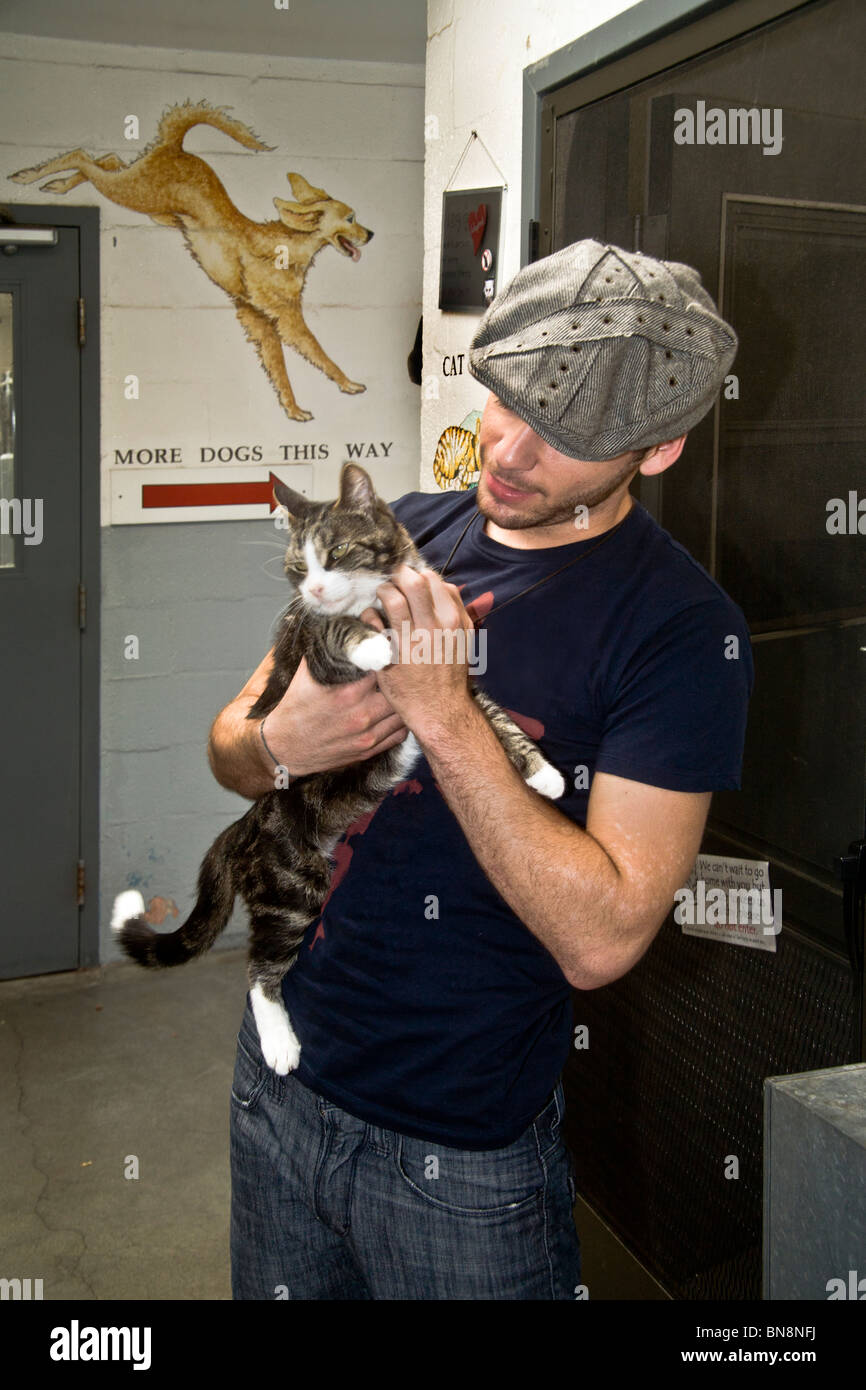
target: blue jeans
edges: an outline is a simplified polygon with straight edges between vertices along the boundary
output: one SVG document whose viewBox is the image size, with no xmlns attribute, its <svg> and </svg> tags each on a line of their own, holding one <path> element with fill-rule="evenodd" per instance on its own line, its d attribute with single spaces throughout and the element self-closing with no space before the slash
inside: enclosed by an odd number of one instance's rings
<svg viewBox="0 0 866 1390">
<path fill-rule="evenodd" d="M 264 1063 L 248 999 L 240 1031 L 231 1098 L 231 1255 L 234 1300 L 300 1299 L 471 1300 L 573 1300 L 580 1280 L 580 1246 L 572 1215 L 575 1192 L 573 1163 L 560 1133 L 565 1104 L 561 1083 L 544 1109 L 518 1140 L 501 1150 L 469 1151 L 414 1139 L 355 1118 L 302 1084 L 293 1073 L 280 1077 Z"/>
</svg>

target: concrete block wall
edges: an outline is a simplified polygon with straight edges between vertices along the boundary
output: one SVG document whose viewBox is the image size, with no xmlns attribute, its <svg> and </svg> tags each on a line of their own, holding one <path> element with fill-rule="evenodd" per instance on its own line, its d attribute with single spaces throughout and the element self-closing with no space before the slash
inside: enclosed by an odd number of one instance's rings
<svg viewBox="0 0 866 1390">
<path fill-rule="evenodd" d="M 103 677 L 102 681 L 100 927 L 101 960 L 118 958 L 107 924 L 112 898 L 123 887 L 138 886 L 146 898 L 173 899 L 181 915 L 191 907 L 199 861 L 215 834 L 249 805 L 216 785 L 205 758 L 211 718 L 240 688 L 270 646 L 272 624 L 288 598 L 280 567 L 281 535 L 268 520 L 118 525 L 111 508 L 111 475 L 148 476 L 118 461 L 131 449 L 175 449 L 179 481 L 185 469 L 203 466 L 202 449 L 236 450 L 259 444 L 264 465 L 311 458 L 311 495 L 331 497 L 351 444 L 388 500 L 419 486 L 419 392 L 405 368 L 421 311 L 424 66 L 174 51 L 5 35 L 0 46 L 0 202 L 100 207 L 101 459 L 84 463 L 101 469 Z M 273 198 L 294 199 L 286 174 L 293 171 L 355 209 L 358 222 L 375 233 L 358 262 L 326 246 L 311 265 L 303 300 L 305 319 L 330 357 L 366 392 L 347 395 L 289 347 L 283 353 L 298 403 L 314 415 L 307 423 L 288 419 L 237 319 L 231 299 L 197 266 L 178 231 L 108 199 L 85 182 L 66 195 L 8 181 L 9 175 L 79 146 L 95 156 L 111 152 L 130 162 L 153 140 L 161 114 L 174 103 L 203 100 L 230 110 L 273 149 L 253 153 L 205 124 L 188 132 L 184 147 L 206 159 L 242 213 L 259 222 L 276 217 Z M 242 940 L 245 912 L 240 911 L 221 944 Z M 139 637 L 139 659 L 124 659 L 124 638 Z M 139 399 L 128 399 L 124 384 L 131 373 L 139 378 Z M 138 139 L 126 139 L 130 115 L 138 119 Z"/>
</svg>

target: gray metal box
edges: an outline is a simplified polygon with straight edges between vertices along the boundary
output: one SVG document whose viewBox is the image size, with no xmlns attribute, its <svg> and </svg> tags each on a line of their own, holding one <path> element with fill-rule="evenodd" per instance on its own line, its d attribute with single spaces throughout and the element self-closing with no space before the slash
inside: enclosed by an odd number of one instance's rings
<svg viewBox="0 0 866 1390">
<path fill-rule="evenodd" d="M 765 1080 L 764 1189 L 764 1298 L 770 1300 L 814 1300 L 851 1299 L 866 1300 L 866 1064 L 856 1064 Z"/>
</svg>

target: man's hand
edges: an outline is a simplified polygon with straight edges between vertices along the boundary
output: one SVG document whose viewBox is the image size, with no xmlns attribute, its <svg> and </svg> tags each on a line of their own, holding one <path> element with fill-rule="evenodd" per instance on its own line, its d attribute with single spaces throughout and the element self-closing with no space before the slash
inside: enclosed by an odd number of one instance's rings
<svg viewBox="0 0 866 1390">
<path fill-rule="evenodd" d="M 295 776 L 337 768 L 367 759 L 403 740 L 409 731 L 376 686 L 376 674 L 370 673 L 348 685 L 325 687 L 314 682 L 303 660 L 281 701 L 266 717 L 266 739 L 276 758 Z M 252 800 L 275 790 L 275 768 L 262 743 L 260 733 L 261 719 L 248 720 L 248 713 L 266 687 L 273 663 L 271 650 L 238 695 L 218 714 L 211 731 L 207 754 L 215 777 L 222 785 Z"/>
<path fill-rule="evenodd" d="M 377 687 L 377 674 L 372 672 L 349 684 L 323 687 L 313 680 L 303 658 L 300 666 L 280 702 L 268 716 L 265 731 L 268 746 L 293 776 L 337 769 L 374 756 L 402 740 L 409 733 L 403 721 Z"/>
<path fill-rule="evenodd" d="M 461 600 L 459 590 L 431 571 L 420 572 L 404 564 L 394 571 L 390 581 L 376 590 L 400 653 L 400 659 L 378 673 L 378 686 L 399 716 L 423 742 L 428 727 L 450 727 L 472 704 L 468 686 L 469 660 L 473 655 L 471 639 L 475 627 Z M 373 609 L 367 609 L 361 616 L 362 620 L 380 628 L 385 626 Z"/>
</svg>

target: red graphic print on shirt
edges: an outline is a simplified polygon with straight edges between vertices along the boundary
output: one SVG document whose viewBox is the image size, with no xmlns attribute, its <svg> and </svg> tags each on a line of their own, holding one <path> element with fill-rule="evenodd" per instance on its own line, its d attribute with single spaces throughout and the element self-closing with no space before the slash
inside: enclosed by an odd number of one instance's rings
<svg viewBox="0 0 866 1390">
<path fill-rule="evenodd" d="M 354 854 L 354 849 L 348 842 L 356 836 L 364 834 L 368 828 L 379 807 L 377 806 L 353 822 L 335 848 L 334 853 L 335 865 L 328 894 L 322 906 L 322 915 L 333 893 L 345 877 Z M 399 783 L 392 789 L 391 795 L 397 795 L 404 791 L 419 794 L 422 790 L 421 783 L 412 778 Z M 320 916 L 315 934 L 308 947 L 311 951 L 317 939 L 325 939 L 325 933 Z"/>
<path fill-rule="evenodd" d="M 467 612 L 475 623 L 480 622 L 493 607 L 494 596 L 492 591 L 487 591 L 468 603 L 464 604 Z M 462 589 L 464 585 L 457 585 L 457 589 Z"/>
</svg>

